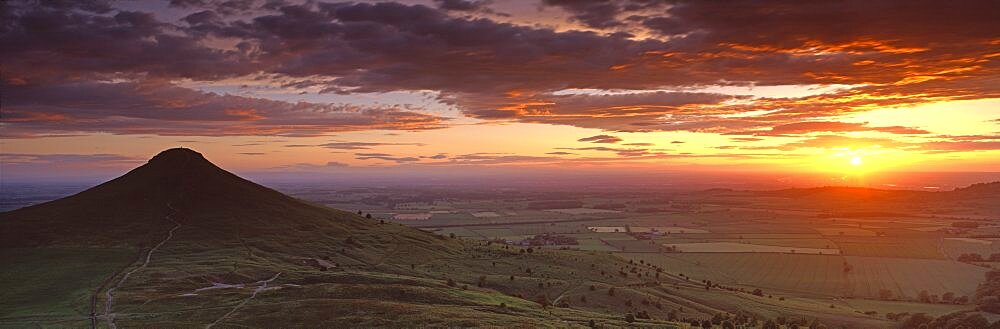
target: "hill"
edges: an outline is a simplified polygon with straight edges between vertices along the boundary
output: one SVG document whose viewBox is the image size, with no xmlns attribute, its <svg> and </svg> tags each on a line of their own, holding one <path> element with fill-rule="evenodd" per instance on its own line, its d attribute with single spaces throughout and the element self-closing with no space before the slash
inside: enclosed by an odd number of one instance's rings
<svg viewBox="0 0 1000 329">
<path fill-rule="evenodd" d="M 210 327 L 273 328 L 330 326 L 337 327 L 584 327 L 592 323 L 605 327 L 680 327 L 691 321 L 728 318 L 743 322 L 781 316 L 836 325 L 883 327 L 889 322 L 848 308 L 830 308 L 827 303 L 789 301 L 750 294 L 752 287 L 710 286 L 673 268 L 660 267 L 630 256 L 603 252 L 525 248 L 443 236 L 295 199 L 227 172 L 190 149 L 171 149 L 154 156 L 149 162 L 120 177 L 73 196 L 0 214 L 0 327 L 145 327 L 168 328 Z"/>
<path fill-rule="evenodd" d="M 34 326 L 169 327 L 214 326 L 291 327 L 330 323 L 357 326 L 466 326 L 473 325 L 558 326 L 595 320 L 601 323 L 622 323 L 624 311 L 604 312 L 567 308 L 542 308 L 538 302 L 557 300 L 561 290 L 590 281 L 603 286 L 625 286 L 629 281 L 596 273 L 596 263 L 610 272 L 624 261 L 605 254 L 569 254 L 557 251 L 527 253 L 521 250 L 446 237 L 294 199 L 226 172 L 190 149 L 170 149 L 155 156 L 149 162 L 120 177 L 70 197 L 0 214 L 0 257 L 5 265 L 0 296 L 0 327 Z"/>
</svg>

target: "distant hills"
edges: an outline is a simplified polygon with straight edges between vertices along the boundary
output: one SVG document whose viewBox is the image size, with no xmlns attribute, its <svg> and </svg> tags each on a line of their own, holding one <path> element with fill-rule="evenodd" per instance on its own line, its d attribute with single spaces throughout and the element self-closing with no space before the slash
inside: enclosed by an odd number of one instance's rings
<svg viewBox="0 0 1000 329">
<path fill-rule="evenodd" d="M 0 214 L 0 258 L 7 267 L 0 293 L 0 326 L 111 327 L 313 327 L 330 323 L 332 327 L 509 325 L 535 327 L 562 326 L 569 322 L 623 323 L 624 312 L 596 312 L 609 306 L 594 304 L 595 310 L 541 307 L 557 297 L 559 287 L 589 283 L 599 287 L 624 286 L 632 281 L 610 275 L 626 263 L 612 256 L 554 251 L 527 253 L 523 250 L 446 237 L 295 199 L 222 170 L 195 151 L 179 148 L 164 151 L 121 177 L 65 198 Z M 652 321 L 648 323 L 665 325 L 670 322 Z"/>
<path fill-rule="evenodd" d="M 745 287 L 728 287 L 701 281 L 676 271 L 604 252 L 528 248 L 454 238 L 365 217 L 363 211 L 342 211 L 296 199 L 231 174 L 208 161 L 203 155 L 188 149 L 169 149 L 125 175 L 69 197 L 0 214 L 0 327 L 129 328 L 425 327 L 640 327 L 675 328 L 706 319 L 760 320 L 789 314 L 824 323 L 871 327 L 883 327 L 887 322 L 845 309 L 831 310 L 826 304 L 788 308 L 779 300 L 752 295 Z M 931 194 L 915 192 L 823 188 L 768 192 L 771 196 L 825 198 L 833 196 Z M 991 196 L 998 183 L 991 183 L 940 195 Z M 741 197 L 753 192 L 714 191 L 705 193 Z"/>
</svg>

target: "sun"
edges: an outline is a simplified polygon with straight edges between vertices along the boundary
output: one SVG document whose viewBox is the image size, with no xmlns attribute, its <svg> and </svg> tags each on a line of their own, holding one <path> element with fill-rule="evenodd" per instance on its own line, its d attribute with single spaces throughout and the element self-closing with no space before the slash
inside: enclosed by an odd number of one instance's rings
<svg viewBox="0 0 1000 329">
<path fill-rule="evenodd" d="M 859 166 L 863 164 L 863 161 L 861 157 L 859 156 L 855 156 L 850 159 L 850 164 L 853 166 Z"/>
</svg>

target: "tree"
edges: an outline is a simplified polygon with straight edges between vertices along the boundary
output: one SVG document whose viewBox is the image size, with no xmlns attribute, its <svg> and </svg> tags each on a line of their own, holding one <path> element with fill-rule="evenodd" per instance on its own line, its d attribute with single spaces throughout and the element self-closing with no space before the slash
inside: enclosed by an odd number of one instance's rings
<svg viewBox="0 0 1000 329">
<path fill-rule="evenodd" d="M 952 292 L 945 292 L 941 297 L 942 300 L 947 303 L 951 303 L 954 302 L 955 296 L 956 295 Z"/>
<path fill-rule="evenodd" d="M 364 216 L 368 219 L 372 219 L 372 215 L 369 213 Z"/>
<path fill-rule="evenodd" d="M 918 300 L 921 302 L 928 303 L 932 300 L 931 299 L 929 292 L 926 290 L 921 290 L 918 295 Z"/>
<path fill-rule="evenodd" d="M 917 313 L 912 315 L 911 315 L 904 320 L 900 326 L 901 329 L 916 329 L 922 326 L 926 327 L 933 319 L 933 318 L 924 313 Z"/>
<path fill-rule="evenodd" d="M 635 316 L 631 313 L 627 313 L 625 316 L 624 320 L 629 323 L 631 323 L 635 322 Z"/>
<path fill-rule="evenodd" d="M 487 276 L 481 276 L 478 278 L 477 285 L 479 287 L 483 287 L 487 284 L 486 277 Z"/>
<path fill-rule="evenodd" d="M 616 288 L 612 287 L 610 289 L 609 287 L 608 294 L 610 296 L 615 296 L 615 289 Z"/>
<path fill-rule="evenodd" d="M 596 324 L 594 320 L 592 319 L 588 321 L 588 327 L 592 328 L 596 328 Z"/>
<path fill-rule="evenodd" d="M 1000 297 L 996 296 L 989 296 L 981 298 L 978 304 L 980 309 L 986 312 L 994 313 L 996 314 L 1000 314 Z"/>
<path fill-rule="evenodd" d="M 770 319 L 766 321 L 763 326 L 762 329 L 780 329 L 777 323 Z"/>
<path fill-rule="evenodd" d="M 456 284 L 454 280 L 450 278 L 447 281 L 447 285 L 451 287 L 454 287 Z"/>
</svg>

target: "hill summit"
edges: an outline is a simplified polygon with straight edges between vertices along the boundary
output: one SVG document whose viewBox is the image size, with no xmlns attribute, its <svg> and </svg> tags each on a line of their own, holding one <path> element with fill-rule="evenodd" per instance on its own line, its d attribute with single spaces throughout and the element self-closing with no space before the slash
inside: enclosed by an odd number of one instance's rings
<svg viewBox="0 0 1000 329">
<path fill-rule="evenodd" d="M 0 246 L 37 246 L 67 244 L 81 244 L 97 246 L 140 246 L 157 237 L 176 223 L 217 233 L 216 238 L 240 234 L 250 236 L 289 228 L 333 227 L 345 235 L 352 229 L 367 226 L 365 219 L 353 214 L 320 206 L 296 199 L 239 177 L 216 166 L 199 153 L 185 148 L 174 148 L 161 152 L 142 165 L 117 178 L 69 197 L 4 213 L 2 223 L 4 238 Z"/>
<path fill-rule="evenodd" d="M 179 148 L 166 150 L 122 176 L 69 197 L 0 214 L 0 259 L 9 270 L 0 289 L 0 323 L 25 326 L 57 324 L 67 327 L 314 327 L 318 325 L 373 327 L 481 326 L 552 327 L 595 320 L 622 325 L 620 317 L 609 318 L 602 308 L 620 308 L 620 303 L 595 302 L 592 309 L 544 309 L 563 287 L 623 287 L 642 284 L 640 278 L 607 275 L 628 263 L 609 254 L 588 254 L 554 250 L 529 252 L 519 249 L 443 236 L 299 200 L 249 181 L 221 169 L 193 150 Z M 543 300 L 535 302 L 541 288 Z"/>
</svg>

